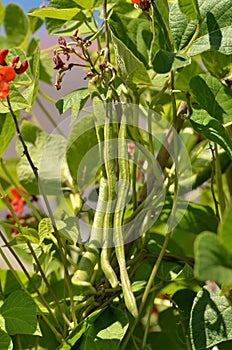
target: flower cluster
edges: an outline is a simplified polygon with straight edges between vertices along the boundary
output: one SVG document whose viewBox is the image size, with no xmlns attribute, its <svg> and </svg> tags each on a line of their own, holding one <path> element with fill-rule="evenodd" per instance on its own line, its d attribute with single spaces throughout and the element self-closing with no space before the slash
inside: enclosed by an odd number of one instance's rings
<svg viewBox="0 0 232 350">
<path fill-rule="evenodd" d="M 107 50 L 97 51 L 94 56 L 89 50 L 89 47 L 93 44 L 90 40 L 82 38 L 78 36 L 78 29 L 76 29 L 73 34 L 74 35 L 70 38 L 74 41 L 70 42 L 66 42 L 65 37 L 59 37 L 58 42 L 59 48 L 55 50 L 53 55 L 54 69 L 58 70 L 56 78 L 56 83 L 55 85 L 57 90 L 60 90 L 61 88 L 62 81 L 66 71 L 71 69 L 76 66 L 87 68 L 87 72 L 83 79 L 85 80 L 91 78 L 93 83 L 99 79 L 108 85 L 113 81 L 116 75 L 115 68 L 108 62 L 107 55 Z M 61 57 L 61 55 L 65 56 L 66 61 L 70 61 L 70 57 L 74 57 L 75 61 L 70 63 L 65 63 Z"/>
<path fill-rule="evenodd" d="M 17 65 L 19 61 L 19 56 L 15 56 L 12 60 L 12 62 L 11 66 L 7 65 L 6 60 L 5 62 L 6 57 L 8 54 L 9 50 L 7 49 L 4 49 L 0 50 L 0 99 L 3 99 L 7 97 L 10 89 L 9 82 L 15 79 L 16 78 L 16 74 L 21 74 L 25 72 L 28 67 L 28 63 L 27 60 L 23 60 L 20 66 L 17 69 Z"/>
</svg>

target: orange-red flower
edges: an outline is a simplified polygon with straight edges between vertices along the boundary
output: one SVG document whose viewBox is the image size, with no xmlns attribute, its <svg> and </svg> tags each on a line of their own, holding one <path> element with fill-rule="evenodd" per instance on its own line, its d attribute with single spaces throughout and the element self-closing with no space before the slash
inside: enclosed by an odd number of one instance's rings
<svg viewBox="0 0 232 350">
<path fill-rule="evenodd" d="M 8 49 L 1 49 L 0 52 L 0 65 L 5 66 L 7 65 L 7 62 L 6 64 L 5 59 L 9 51 Z"/>
<path fill-rule="evenodd" d="M 22 214 L 24 206 L 26 203 L 24 199 L 23 199 L 21 195 L 14 186 L 10 188 L 10 191 L 13 198 L 12 198 L 8 196 L 8 200 L 10 203 L 15 212 L 19 214 Z M 9 210 L 8 215 L 8 216 L 12 216 L 11 212 Z M 22 191 L 26 194 L 28 193 L 22 189 Z"/>
<path fill-rule="evenodd" d="M 4 67 L 0 67 L 0 98 L 2 99 L 7 97 L 9 92 L 9 90 L 10 88 L 8 83 L 13 80 L 15 79 L 16 75 L 14 68 L 9 66 L 2 66 Z"/>
<path fill-rule="evenodd" d="M 20 65 L 18 69 L 17 66 L 18 61 L 19 63 L 19 56 L 17 56 L 13 57 L 11 66 L 8 66 L 5 60 L 6 57 L 9 51 L 7 48 L 0 50 L 0 65 L 3 67 L 0 67 L 0 99 L 3 99 L 7 97 L 9 93 L 10 87 L 8 83 L 16 78 L 16 74 L 20 74 L 24 73 L 27 69 L 28 68 L 28 64 L 27 60 L 23 60 Z"/>
</svg>

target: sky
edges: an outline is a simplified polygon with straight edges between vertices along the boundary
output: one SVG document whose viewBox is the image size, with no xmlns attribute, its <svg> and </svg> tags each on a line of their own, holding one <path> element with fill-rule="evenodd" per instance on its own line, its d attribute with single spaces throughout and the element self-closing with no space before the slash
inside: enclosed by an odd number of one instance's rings
<svg viewBox="0 0 232 350">
<path fill-rule="evenodd" d="M 19 5 L 21 7 L 26 11 L 34 7 L 39 7 L 40 4 L 43 3 L 43 0 L 2 0 L 2 2 L 5 6 L 6 5 L 9 3 L 15 3 Z"/>
</svg>

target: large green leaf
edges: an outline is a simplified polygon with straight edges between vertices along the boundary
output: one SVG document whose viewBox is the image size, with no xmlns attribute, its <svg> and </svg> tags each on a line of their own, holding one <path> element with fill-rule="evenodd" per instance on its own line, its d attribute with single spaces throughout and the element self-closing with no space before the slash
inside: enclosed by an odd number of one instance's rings
<svg viewBox="0 0 232 350">
<path fill-rule="evenodd" d="M 125 44 L 128 49 L 142 62 L 146 65 L 148 64 L 149 56 L 149 48 L 151 43 L 152 35 L 150 29 L 150 25 L 146 18 L 141 17 L 137 18 L 131 18 L 125 15 L 118 13 L 113 12 L 110 18 L 110 27 L 115 37 Z"/>
<path fill-rule="evenodd" d="M 4 19 L 5 9 L 5 8 L 1 0 L 0 5 L 0 23 L 1 25 Z"/>
<path fill-rule="evenodd" d="M 232 27 L 231 23 L 232 11 L 231 0 L 198 0 L 202 22 L 202 28 L 197 38 L 189 49 L 188 53 L 192 56 L 196 55 L 208 50 L 213 49 L 228 54 L 232 53 Z M 196 31 L 198 20 L 193 20 L 189 21 L 188 17 L 182 13 L 177 2 L 172 8 L 170 12 L 170 24 L 176 47 L 177 50 L 183 50 L 188 44 Z"/>
<path fill-rule="evenodd" d="M 156 72 L 161 74 L 166 73 L 170 71 L 175 69 L 182 68 L 191 64 L 191 59 L 187 55 L 183 55 L 170 52 L 162 50 L 159 50 L 156 55 L 153 61 L 153 67 Z"/>
<path fill-rule="evenodd" d="M 23 43 L 27 36 L 29 27 L 29 22 L 27 17 L 21 7 L 14 3 L 10 3 L 10 4 L 6 6 L 5 11 L 4 23 L 5 31 L 7 37 L 6 39 L 7 47 L 19 46 Z"/>
<path fill-rule="evenodd" d="M 149 344 L 152 349 L 163 349 L 182 350 L 186 350 L 186 345 L 182 342 L 178 336 L 178 329 L 179 317 L 173 308 L 169 308 L 159 314 L 159 325 L 162 331 L 154 332 L 150 332 L 148 336 L 147 344 Z"/>
<path fill-rule="evenodd" d="M 61 169 L 63 165 L 63 159 L 66 147 L 66 141 L 61 135 L 52 135 L 50 136 L 36 126 L 26 121 L 24 121 L 21 128 L 21 134 L 28 148 L 29 153 L 35 165 L 39 170 L 39 177 L 44 190 L 48 194 L 58 194 L 56 189 L 61 190 L 61 184 L 63 180 L 63 175 Z M 17 152 L 21 158 L 17 168 L 18 178 L 23 187 L 26 188 L 29 193 L 38 194 L 39 190 L 35 176 L 30 166 L 26 157 L 21 157 L 23 153 L 22 145 L 19 141 L 17 144 Z"/>
<path fill-rule="evenodd" d="M 179 7 L 183 14 L 184 14 L 190 18 L 190 19 L 194 20 L 199 18 L 199 13 L 198 4 L 197 0 L 178 0 Z"/>
<path fill-rule="evenodd" d="M 193 245 L 196 238 L 202 231 L 209 230 L 213 232 L 217 232 L 217 220 L 211 208 L 207 206 L 200 205 L 195 203 L 189 202 L 187 209 L 185 203 L 178 202 L 178 209 L 181 213 L 183 206 L 184 210 L 184 214 L 182 219 L 174 229 L 172 235 L 170 244 L 168 246 L 167 251 L 174 253 L 178 251 L 179 248 L 179 254 L 183 254 L 192 257 L 194 254 L 193 249 Z M 165 205 L 155 226 L 150 229 L 150 236 L 153 240 L 153 235 L 152 232 L 155 232 L 163 234 L 167 220 L 170 214 L 172 208 L 171 203 Z M 158 244 L 159 248 L 163 244 L 163 240 L 157 241 L 157 237 L 154 237 L 155 240 Z"/>
<path fill-rule="evenodd" d="M 232 140 L 226 128 L 224 128 L 222 124 L 217 120 L 209 116 L 209 115 L 205 110 L 199 109 L 199 110 L 194 108 L 193 113 L 190 120 L 193 127 L 195 131 L 196 131 L 200 134 L 205 136 L 208 139 L 219 144 L 227 153 L 230 158 L 232 159 Z"/>
<path fill-rule="evenodd" d="M 80 13 L 80 9 L 76 8 L 75 9 L 63 8 L 59 9 L 55 8 L 48 6 L 50 7 L 39 9 L 37 9 L 29 13 L 30 16 L 42 17 L 68 21 L 74 19 L 74 17 Z"/>
<path fill-rule="evenodd" d="M 17 111 L 25 109 L 30 108 L 30 105 L 23 95 L 19 92 L 13 84 L 11 84 L 10 87 L 9 97 L 10 99 L 12 109 L 14 112 Z M 9 109 L 7 105 L 5 100 L 1 100 L 0 103 L 0 113 L 8 113 L 9 111 Z"/>
<path fill-rule="evenodd" d="M 230 206 L 227 210 L 219 227 L 219 235 L 224 246 L 230 251 L 232 251 L 232 237 L 231 233 L 232 223 L 232 205 L 230 205 Z"/>
<path fill-rule="evenodd" d="M 88 328 L 83 337 L 80 346 L 77 348 L 80 350 L 85 350 L 89 349 L 96 350 L 100 349 L 105 350 L 111 349 L 112 350 L 118 350 L 120 343 L 124 336 L 128 328 L 129 324 L 124 312 L 118 308 L 107 308 L 98 318 L 96 322 L 93 323 L 91 327 Z"/>
<path fill-rule="evenodd" d="M 5 298 L 11 293 L 17 290 L 19 290 L 21 289 L 21 285 L 20 284 L 16 278 L 14 274 L 11 270 L 1 268 L 0 273 L 1 286 L 3 294 Z M 21 271 L 16 271 L 17 275 L 20 279 L 22 283 L 26 284 L 26 282 L 28 282 L 27 278 L 23 272 Z"/>
<path fill-rule="evenodd" d="M 220 289 L 215 285 L 215 290 L 211 290 L 209 287 L 205 287 L 199 291 L 197 295 L 194 300 L 193 306 L 191 311 L 190 326 L 190 336 L 192 348 L 194 350 L 199 350 L 212 349 L 213 346 L 225 341 L 232 339 L 232 308 L 229 302 L 225 296 L 221 295 Z"/>
<path fill-rule="evenodd" d="M 91 328 L 93 324 L 97 320 L 104 310 L 105 309 L 101 309 L 96 311 L 91 314 L 73 330 L 65 341 L 59 346 L 57 350 L 69 350 L 73 349 L 73 347 L 79 340 L 87 330 L 90 326 Z"/>
<path fill-rule="evenodd" d="M 36 306 L 31 297 L 26 294 L 25 292 L 21 291 L 16 291 L 11 293 L 0 308 L 0 322 L 1 328 L 11 335 L 18 334 L 35 334 L 37 331 L 37 323 Z"/>
<path fill-rule="evenodd" d="M 222 79 L 231 75 L 232 71 L 232 53 L 231 55 L 227 55 L 222 53 L 215 50 L 210 50 L 201 54 L 201 57 L 204 64 L 208 71 L 213 75 L 219 79 Z"/>
<path fill-rule="evenodd" d="M 40 58 L 40 66 L 39 68 L 40 76 L 39 78 L 46 83 L 51 85 L 53 81 L 54 72 L 53 69 L 53 61 L 51 56 L 44 53 L 41 53 Z"/>
<path fill-rule="evenodd" d="M 228 87 L 223 84 L 216 78 L 207 74 L 200 74 L 200 75 L 193 77 L 190 82 L 190 88 L 195 100 L 198 102 L 200 108 L 205 109 L 211 116 L 219 121 L 224 124 L 232 122 L 232 117 L 230 112 L 232 108 L 232 91 Z"/>
<path fill-rule="evenodd" d="M 125 44 L 114 35 L 112 31 L 111 32 L 112 40 L 114 48 L 118 70 L 121 77 L 128 86 L 132 89 L 149 85 L 152 85 L 146 69 L 143 63 L 129 50 Z"/>
<path fill-rule="evenodd" d="M 84 8 L 85 9 L 90 9 L 93 5 L 95 0 L 73 0 L 76 4 Z"/>
<path fill-rule="evenodd" d="M 0 346 L 1 350 L 13 350 L 13 345 L 12 341 L 10 337 L 7 333 L 0 329 Z"/>
<path fill-rule="evenodd" d="M 82 88 L 77 90 L 76 90 L 64 96 L 56 102 L 56 106 L 59 111 L 60 114 L 62 114 L 70 108 L 72 110 L 71 119 L 73 121 L 78 117 L 79 113 L 83 107 L 87 100 L 89 96 L 89 93 L 87 88 Z"/>
<path fill-rule="evenodd" d="M 10 113 L 6 113 L 8 114 L 0 114 L 0 159 L 11 141 L 15 133 L 15 127 L 13 119 Z M 19 121 L 19 116 L 17 112 L 17 118 Z"/>
<path fill-rule="evenodd" d="M 157 50 L 162 49 L 166 51 L 173 52 L 173 40 L 170 28 L 169 19 L 169 10 L 168 1 L 166 0 L 157 0 L 152 2 L 153 10 L 153 18 L 154 24 L 153 22 L 154 27 L 153 29 L 154 31 L 152 53 L 154 55 L 156 54 Z"/>
<path fill-rule="evenodd" d="M 196 261 L 195 268 L 195 274 L 197 278 L 204 281 L 211 280 L 221 284 L 223 283 L 225 284 L 232 285 L 232 253 L 228 250 L 225 247 L 220 241 L 217 235 L 210 232 L 204 232 L 196 239 L 195 250 L 195 257 Z"/>
<path fill-rule="evenodd" d="M 50 0 L 49 2 L 49 6 L 60 9 L 69 8 L 76 8 L 76 3 L 72 0 Z"/>
<path fill-rule="evenodd" d="M 98 143 L 95 128 L 94 122 L 94 118 L 92 115 L 82 118 L 76 123 L 71 132 L 68 140 L 67 151 L 67 161 L 69 168 L 70 172 L 75 183 L 78 183 L 78 188 L 84 189 L 95 182 L 95 178 L 100 162 L 100 156 L 98 150 Z"/>
</svg>

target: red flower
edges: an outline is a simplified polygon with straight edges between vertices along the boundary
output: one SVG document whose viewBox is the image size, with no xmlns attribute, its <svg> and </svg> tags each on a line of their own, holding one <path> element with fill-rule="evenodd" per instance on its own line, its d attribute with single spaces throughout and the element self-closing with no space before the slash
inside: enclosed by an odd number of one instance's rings
<svg viewBox="0 0 232 350">
<path fill-rule="evenodd" d="M 26 202 L 25 201 L 15 187 L 11 187 L 10 191 L 12 195 L 13 198 L 12 198 L 8 196 L 8 200 L 10 203 L 15 212 L 19 214 L 22 214 L 24 206 Z M 12 216 L 11 212 L 9 210 L 8 215 L 8 216 Z M 24 192 L 26 193 L 25 190 Z"/>
<path fill-rule="evenodd" d="M 132 3 L 135 4 L 140 4 L 140 0 L 132 0 Z"/>
<path fill-rule="evenodd" d="M 5 67 L 0 67 L 0 98 L 2 99 L 7 97 L 9 92 L 9 90 L 10 88 L 8 83 L 13 80 L 15 79 L 16 75 L 14 68 L 9 66 L 3 66 Z"/>
<path fill-rule="evenodd" d="M 8 49 L 4 49 L 0 50 L 0 65 L 5 66 L 7 65 L 7 62 L 6 64 L 5 59 L 9 51 Z"/>
<path fill-rule="evenodd" d="M 23 60 L 19 68 L 15 68 L 15 72 L 18 74 L 22 74 L 23 73 L 27 70 L 28 66 L 28 62 L 27 60 Z"/>
<path fill-rule="evenodd" d="M 19 62 L 19 56 L 17 56 L 13 57 L 11 66 L 8 66 L 6 62 L 5 63 L 5 59 L 9 51 L 8 49 L 4 49 L 0 50 L 0 65 L 3 67 L 0 67 L 0 99 L 3 99 L 7 97 L 9 93 L 10 88 L 8 83 L 16 78 L 16 73 L 20 74 L 24 73 L 27 69 L 28 68 L 28 64 L 27 60 L 23 60 L 19 68 L 16 67 L 18 62 Z"/>
</svg>

